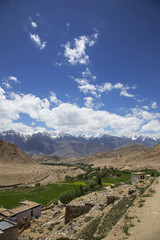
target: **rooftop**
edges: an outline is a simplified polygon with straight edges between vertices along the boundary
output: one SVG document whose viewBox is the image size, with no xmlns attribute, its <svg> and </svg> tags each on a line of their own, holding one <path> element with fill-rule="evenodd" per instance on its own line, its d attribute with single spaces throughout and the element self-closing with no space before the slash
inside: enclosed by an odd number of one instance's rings
<svg viewBox="0 0 160 240">
<path fill-rule="evenodd" d="M 37 202 L 27 201 L 28 200 L 20 202 L 20 205 L 14 208 L 10 209 L 9 210 L 2 207 L 0 209 L 0 213 L 2 213 L 4 215 L 9 217 L 13 215 L 27 210 L 32 208 L 40 206 L 42 204 L 35 203 Z"/>
<path fill-rule="evenodd" d="M 4 230 L 12 227 L 16 225 L 12 223 L 5 220 L 1 220 L 3 221 L 0 221 L 0 230 Z"/>
<path fill-rule="evenodd" d="M 3 234 L 5 230 L 9 229 L 16 226 L 17 224 L 5 219 L 1 217 L 0 218 L 0 234 Z"/>
<path fill-rule="evenodd" d="M 143 175 L 147 173 L 145 172 L 134 172 L 131 174 L 138 175 Z"/>
</svg>

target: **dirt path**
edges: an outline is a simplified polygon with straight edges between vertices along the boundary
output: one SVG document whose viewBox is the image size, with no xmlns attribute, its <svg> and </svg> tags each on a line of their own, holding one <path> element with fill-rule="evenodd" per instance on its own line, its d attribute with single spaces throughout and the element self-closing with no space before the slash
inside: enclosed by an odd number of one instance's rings
<svg viewBox="0 0 160 240">
<path fill-rule="evenodd" d="M 152 195 L 153 196 L 143 198 L 142 201 L 145 200 L 144 204 L 145 205 L 138 209 L 132 209 L 138 218 L 139 219 L 133 228 L 130 230 L 131 236 L 128 237 L 128 240 L 160 240 L 160 177 L 155 180 L 155 181 L 152 185 L 149 194 L 151 191 Z M 154 194 L 153 192 L 154 190 L 155 192 Z"/>
<path fill-rule="evenodd" d="M 128 210 L 126 213 L 118 222 L 112 229 L 104 239 L 105 240 L 160 240 L 160 177 L 154 181 L 154 182 L 147 190 L 142 196 L 137 197 L 134 203 Z"/>
</svg>

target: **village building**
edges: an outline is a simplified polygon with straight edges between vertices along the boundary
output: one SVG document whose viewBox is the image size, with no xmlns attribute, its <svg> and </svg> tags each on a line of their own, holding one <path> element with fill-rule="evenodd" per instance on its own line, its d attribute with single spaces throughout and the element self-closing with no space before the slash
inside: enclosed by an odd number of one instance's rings
<svg viewBox="0 0 160 240">
<path fill-rule="evenodd" d="M 147 178 L 147 174 L 144 172 L 133 172 L 135 173 L 131 173 L 131 183 L 133 184 L 141 180 L 143 180 Z"/>
<path fill-rule="evenodd" d="M 34 217 L 38 218 L 39 217 L 41 216 L 41 204 L 35 203 L 37 202 L 27 201 L 23 201 L 22 203 L 21 201 L 19 206 L 12 209 L 6 209 L 2 207 L 0 209 L 0 214 L 1 216 L 6 218 L 11 221 L 17 222 L 18 223 L 21 219 L 26 218 L 30 220 L 31 219 Z"/>
<path fill-rule="evenodd" d="M 0 240 L 18 240 L 18 228 L 16 223 L 12 222 L 7 219 L 5 219 L 1 217 L 0 218 Z"/>
</svg>

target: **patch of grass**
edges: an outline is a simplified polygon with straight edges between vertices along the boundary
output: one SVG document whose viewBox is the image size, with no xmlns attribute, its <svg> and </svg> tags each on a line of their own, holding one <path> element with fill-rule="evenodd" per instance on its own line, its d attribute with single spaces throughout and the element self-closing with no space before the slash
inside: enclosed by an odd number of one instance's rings
<svg viewBox="0 0 160 240">
<path fill-rule="evenodd" d="M 84 221 L 87 222 L 91 221 L 93 218 L 94 217 L 88 216 L 86 217 L 85 217 Z"/>
<path fill-rule="evenodd" d="M 100 209 L 99 207 L 100 211 L 103 211 L 105 209 L 105 205 L 99 204 Z"/>
<path fill-rule="evenodd" d="M 49 202 L 54 199 L 58 199 L 60 194 L 65 191 L 74 190 L 78 190 L 79 188 L 79 186 L 78 185 L 63 183 L 59 183 L 55 184 L 51 184 L 44 186 L 37 186 L 29 188 L 18 188 L 12 189 L 8 191 L 4 192 L 0 192 L 0 205 L 3 205 L 4 207 L 9 209 L 14 207 L 18 206 L 20 201 L 24 200 L 28 200 L 37 202 L 42 204 L 43 205 L 47 204 Z"/>
<path fill-rule="evenodd" d="M 82 231 L 79 236 L 80 239 L 87 240 L 95 240 L 94 235 L 95 234 L 100 223 L 102 216 L 103 218 L 103 213 L 101 216 L 95 218 L 88 223 L 90 224 L 87 224 L 87 225 Z"/>
<path fill-rule="evenodd" d="M 51 231 L 53 230 L 53 227 L 48 227 L 48 230 Z"/>
<path fill-rule="evenodd" d="M 152 195 L 150 194 L 144 194 L 146 195 L 142 195 L 142 197 L 152 197 Z"/>
<path fill-rule="evenodd" d="M 98 229 L 97 234 L 102 238 L 104 238 L 107 234 L 118 221 L 125 213 L 127 210 L 132 204 L 136 196 L 134 195 L 133 195 L 129 198 L 125 197 L 120 200 L 109 212 L 105 214 L 102 220 L 101 224 Z"/>
<path fill-rule="evenodd" d="M 156 191 L 153 189 L 151 188 L 148 190 L 150 194 L 154 194 Z"/>
<path fill-rule="evenodd" d="M 135 227 L 135 225 L 131 223 L 130 226 L 131 227 Z"/>
<path fill-rule="evenodd" d="M 137 206 L 140 208 L 144 206 L 144 205 L 145 204 L 141 203 Z"/>
<path fill-rule="evenodd" d="M 144 203 L 145 201 L 145 199 L 142 199 L 138 202 L 140 203 Z"/>
<path fill-rule="evenodd" d="M 103 182 L 102 185 L 105 186 L 109 186 L 113 184 L 111 183 L 107 183 Z"/>
<path fill-rule="evenodd" d="M 129 227 L 126 223 L 123 227 L 123 230 L 126 235 L 129 236 Z"/>
<path fill-rule="evenodd" d="M 136 217 L 130 217 L 132 216 L 125 215 L 125 219 L 128 220 L 134 219 Z"/>
<path fill-rule="evenodd" d="M 154 189 L 150 188 L 148 191 L 148 193 L 144 195 L 141 196 L 143 197 L 152 197 L 153 195 L 156 191 Z"/>
</svg>

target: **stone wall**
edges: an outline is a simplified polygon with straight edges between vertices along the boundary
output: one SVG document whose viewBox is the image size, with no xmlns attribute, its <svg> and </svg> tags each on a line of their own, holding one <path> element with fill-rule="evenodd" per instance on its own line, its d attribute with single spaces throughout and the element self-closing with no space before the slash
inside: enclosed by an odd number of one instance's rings
<svg viewBox="0 0 160 240">
<path fill-rule="evenodd" d="M 82 206 L 78 206 L 68 205 L 66 206 L 65 217 L 65 224 L 69 223 L 71 220 L 79 216 L 84 214 L 85 213 L 89 212 L 94 205 L 89 203 L 84 203 L 86 204 Z"/>
</svg>

